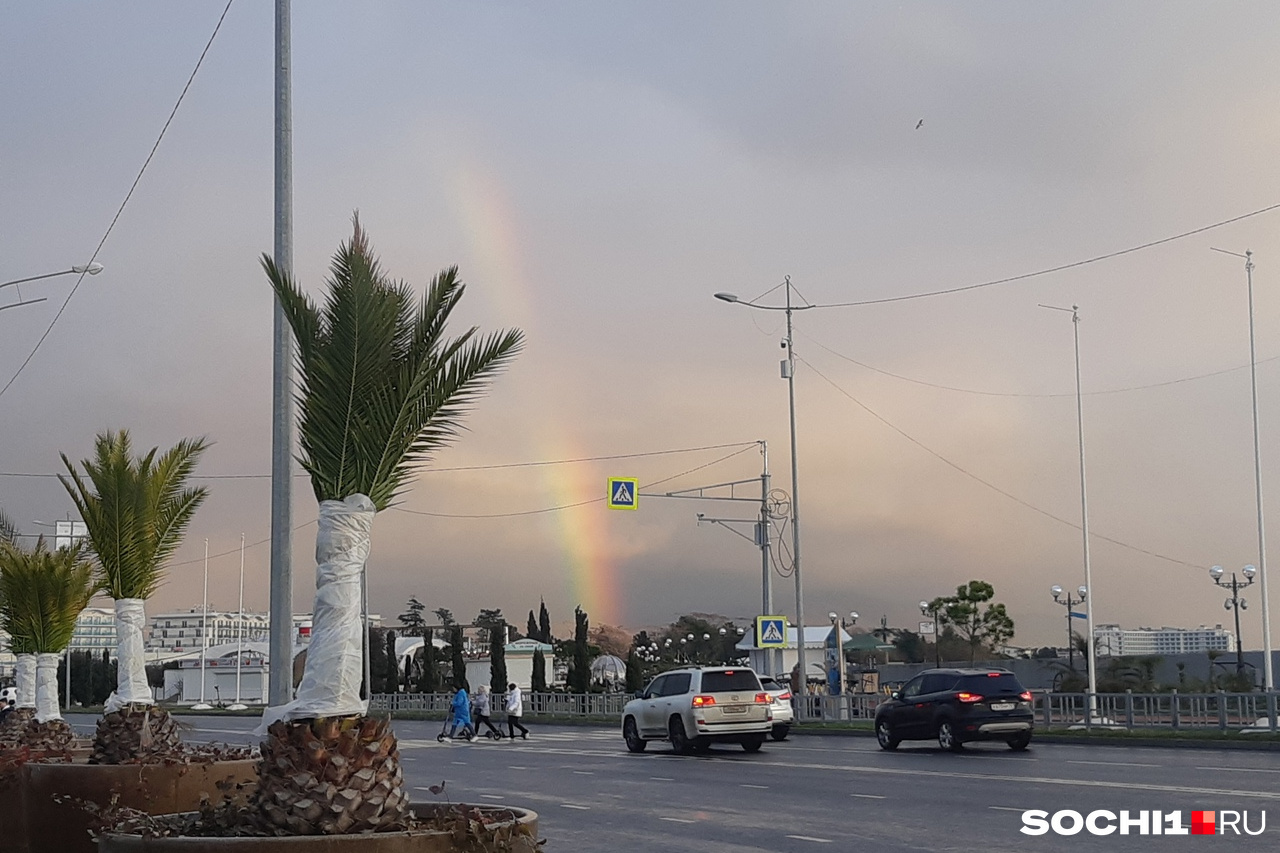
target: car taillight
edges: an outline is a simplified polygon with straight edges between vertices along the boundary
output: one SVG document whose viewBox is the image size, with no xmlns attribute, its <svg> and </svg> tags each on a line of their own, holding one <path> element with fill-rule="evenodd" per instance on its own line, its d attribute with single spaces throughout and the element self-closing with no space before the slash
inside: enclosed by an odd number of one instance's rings
<svg viewBox="0 0 1280 853">
<path fill-rule="evenodd" d="M 790 690 L 779 695 L 777 698 L 780 701 L 788 701 L 792 699 L 792 695 Z"/>
<path fill-rule="evenodd" d="M 1019 693 L 1019 698 L 1025 701 L 1029 702 L 1033 701 L 1033 695 L 1030 690 L 1024 690 L 1020 695 Z"/>
<path fill-rule="evenodd" d="M 984 697 L 982 695 L 965 692 L 960 692 L 957 697 L 960 702 L 965 703 L 976 703 L 982 701 Z"/>
<path fill-rule="evenodd" d="M 772 700 L 771 696 L 766 692 L 756 693 L 755 699 L 755 703 L 760 704 L 771 704 Z"/>
<path fill-rule="evenodd" d="M 704 707 L 714 705 L 716 704 L 713 696 L 705 695 L 698 695 L 693 697 L 692 704 L 693 707 Z"/>
</svg>

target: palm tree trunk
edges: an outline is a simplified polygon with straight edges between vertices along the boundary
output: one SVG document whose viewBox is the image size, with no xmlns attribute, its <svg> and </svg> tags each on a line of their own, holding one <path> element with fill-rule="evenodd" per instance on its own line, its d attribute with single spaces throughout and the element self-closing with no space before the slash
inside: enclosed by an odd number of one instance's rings
<svg viewBox="0 0 1280 853">
<path fill-rule="evenodd" d="M 152 705 L 155 701 L 146 677 L 143 636 L 146 620 L 144 599 L 123 598 L 115 600 L 115 616 L 117 635 L 118 672 L 116 689 L 105 703 L 104 712 L 109 714 L 129 705 Z"/>
<path fill-rule="evenodd" d="M 24 653 L 17 655 L 15 675 L 15 684 L 17 696 L 15 709 L 36 707 L 36 680 L 37 662 L 35 654 Z"/>
<path fill-rule="evenodd" d="M 36 721 L 41 724 L 56 720 L 63 720 L 59 708 L 57 672 L 61 655 L 57 653 L 40 653 L 35 656 L 37 665 L 35 683 Z"/>
</svg>

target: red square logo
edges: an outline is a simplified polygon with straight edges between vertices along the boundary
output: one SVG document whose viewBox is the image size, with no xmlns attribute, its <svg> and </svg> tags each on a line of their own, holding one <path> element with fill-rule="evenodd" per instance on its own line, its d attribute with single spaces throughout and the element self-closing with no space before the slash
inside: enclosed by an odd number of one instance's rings
<svg viewBox="0 0 1280 853">
<path fill-rule="evenodd" d="M 1215 835 L 1216 811 L 1192 811 L 1191 816 L 1191 834 L 1206 835 Z"/>
</svg>

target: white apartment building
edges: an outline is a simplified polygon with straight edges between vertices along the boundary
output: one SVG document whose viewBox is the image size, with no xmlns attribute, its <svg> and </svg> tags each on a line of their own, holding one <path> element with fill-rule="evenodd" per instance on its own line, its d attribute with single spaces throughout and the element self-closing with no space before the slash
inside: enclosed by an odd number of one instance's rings
<svg viewBox="0 0 1280 853">
<path fill-rule="evenodd" d="M 210 610 L 203 614 L 198 607 L 187 611 L 151 615 L 146 642 L 147 652 L 184 654 L 198 651 L 205 647 L 204 632 L 208 633 L 207 646 L 212 647 L 227 643 L 265 641 L 269 640 L 270 624 L 269 614 L 248 612 L 242 613 Z M 312 614 L 293 614 L 294 644 L 308 644 L 311 636 Z M 370 613 L 369 618 L 371 626 L 380 626 L 381 616 Z"/>
<path fill-rule="evenodd" d="M 1183 628 L 1170 627 L 1125 629 L 1117 624 L 1103 624 L 1095 627 L 1095 641 L 1098 654 L 1118 656 L 1163 655 L 1204 652 L 1210 650 L 1230 651 L 1234 644 L 1234 636 L 1219 624 L 1213 627 Z"/>
<path fill-rule="evenodd" d="M 71 650 L 77 652 L 86 651 L 100 653 L 105 650 L 115 657 L 118 646 L 114 608 L 86 607 L 79 615 L 70 643 Z"/>
</svg>

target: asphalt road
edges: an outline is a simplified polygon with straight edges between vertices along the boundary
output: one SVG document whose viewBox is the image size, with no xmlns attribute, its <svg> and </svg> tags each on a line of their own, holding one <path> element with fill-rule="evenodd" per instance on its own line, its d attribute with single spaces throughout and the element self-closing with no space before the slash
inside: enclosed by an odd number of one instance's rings
<svg viewBox="0 0 1280 853">
<path fill-rule="evenodd" d="M 665 744 L 652 744 L 646 754 L 629 755 L 616 729 L 532 725 L 529 740 L 437 743 L 438 722 L 396 722 L 406 780 L 416 799 L 435 800 L 425 787 L 446 780 L 450 800 L 520 806 L 537 810 L 548 851 L 696 851 L 700 853 L 842 849 L 905 851 L 1152 851 L 1190 844 L 1241 845 L 1253 850 L 1280 850 L 1280 754 L 1257 751 L 1034 744 L 1026 753 L 1013 753 L 1000 744 L 970 746 L 961 754 L 944 753 L 924 742 L 883 753 L 869 737 L 796 736 L 749 756 L 736 746 L 715 747 L 707 756 L 675 757 Z M 1229 836 L 1208 840 L 1120 834 L 1028 837 L 1020 832 L 1025 809 L 1093 811 L 1181 810 L 1181 825 L 1190 825 L 1192 810 L 1246 810 L 1253 831 L 1267 811 L 1266 833 L 1255 837 Z M 257 721 L 245 718 L 186 717 L 188 741 L 256 742 L 250 733 Z M 82 731 L 91 731 L 91 717 L 68 718 Z"/>
</svg>

